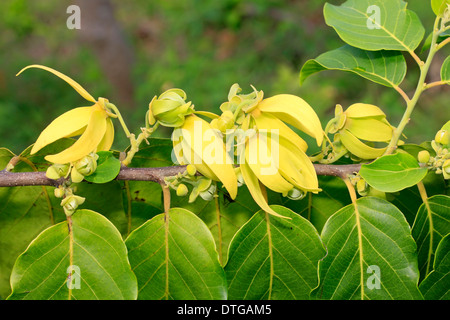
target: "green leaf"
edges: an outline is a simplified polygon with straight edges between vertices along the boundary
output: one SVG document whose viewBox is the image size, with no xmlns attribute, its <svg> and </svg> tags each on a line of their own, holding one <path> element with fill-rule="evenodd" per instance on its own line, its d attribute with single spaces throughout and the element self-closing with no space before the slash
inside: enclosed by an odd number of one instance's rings
<svg viewBox="0 0 450 320">
<path fill-rule="evenodd" d="M 407 3 L 401 0 L 348 0 L 340 6 L 337 6 L 326 3 L 324 7 L 324 16 L 327 24 L 335 29 L 341 39 L 352 46 L 366 50 L 394 50 L 407 51 L 411 52 L 415 50 L 422 40 L 425 31 L 416 13 L 406 9 Z"/>
<path fill-rule="evenodd" d="M 353 204 L 343 208 L 334 214 L 327 222 L 321 234 L 322 240 L 327 250 L 327 255 L 319 264 L 320 285 L 314 292 L 319 299 L 352 300 L 394 300 L 421 299 L 421 295 L 417 287 L 419 273 L 417 268 L 416 245 L 410 233 L 410 228 L 403 215 L 397 208 L 390 203 L 382 199 L 374 197 L 365 197 L 356 200 L 357 210 Z"/>
<path fill-rule="evenodd" d="M 447 5 L 450 5 L 450 0 L 431 0 L 431 6 L 433 10 L 433 11 L 436 15 L 437 16 L 441 16 L 444 12 L 447 7 Z"/>
<path fill-rule="evenodd" d="M 279 206 L 271 206 L 274 210 L 282 215 L 292 219 L 285 219 L 271 216 L 261 210 L 252 217 L 238 232 L 233 239 L 229 251 L 229 258 L 225 268 L 229 286 L 229 299 L 242 300 L 242 299 L 267 300 L 309 299 L 310 292 L 317 286 L 317 269 L 318 261 L 325 256 L 325 251 L 316 230 L 310 222 L 286 208 Z"/>
<path fill-rule="evenodd" d="M 378 190 L 384 192 L 396 192 L 412 186 L 421 181 L 427 175 L 427 168 L 420 167 L 417 160 L 409 154 L 402 153 L 398 153 L 393 155 L 388 155 L 381 157 L 369 164 L 362 165 L 360 172 L 361 177 L 363 177 L 369 185 Z"/>
<path fill-rule="evenodd" d="M 448 56 L 443 63 L 441 70 L 441 80 L 447 84 L 449 84 L 450 86 L 450 56 Z"/>
<path fill-rule="evenodd" d="M 68 221 L 62 222 L 45 230 L 34 240 L 23 254 L 19 256 L 14 266 L 11 278 L 12 294 L 7 298 L 13 300 L 23 300 L 27 299 L 36 300 L 61 300 L 70 299 L 83 300 L 98 299 L 102 300 L 117 299 L 135 299 L 137 295 L 137 284 L 127 259 L 127 251 L 120 234 L 114 226 L 104 216 L 89 210 L 77 210 Z M 68 278 L 71 273 L 72 279 Z"/>
<path fill-rule="evenodd" d="M 376 83 L 390 87 L 398 86 L 403 80 L 406 74 L 407 68 L 405 58 L 401 52 L 393 51 L 369 51 L 363 50 L 347 45 L 338 49 L 327 52 L 314 59 L 307 61 L 300 72 L 300 85 L 312 74 L 325 70 L 339 70 L 352 72 Z"/>
<path fill-rule="evenodd" d="M 94 173 L 88 176 L 85 176 L 85 180 L 89 182 L 100 184 L 106 183 L 111 181 L 115 179 L 119 173 L 121 167 L 121 163 L 118 159 L 114 157 L 112 152 L 106 151 L 101 151 L 97 153 L 99 157 L 97 161 L 97 167 Z"/>
<path fill-rule="evenodd" d="M 60 205 L 52 203 L 53 188 L 49 187 L 32 186 L 26 187 L 0 188 L 0 292 L 0 296 L 7 297 L 11 291 L 9 281 L 9 277 L 15 261 L 20 254 L 24 251 L 32 240 L 41 232 L 46 228 L 58 221 L 64 220 L 65 216 L 61 209 L 60 213 L 54 208 Z M 0 148 L 0 169 L 4 168 L 14 155 L 10 150 Z M 14 168 L 14 172 L 31 171 L 34 169 L 24 162 L 18 162 Z"/>
<path fill-rule="evenodd" d="M 272 192 L 269 190 L 268 195 L 270 204 L 279 204 L 299 214 L 311 222 L 319 233 L 321 231 L 324 225 L 331 215 L 343 207 L 351 203 L 351 200 L 345 184 L 341 178 L 329 176 L 318 176 L 319 187 L 323 190 L 317 194 L 309 193 L 301 200 L 292 200 L 277 193 Z"/>
<path fill-rule="evenodd" d="M 215 201 L 206 201 L 199 197 L 192 203 L 188 203 L 188 196 L 182 197 L 176 196 L 176 192 L 172 191 L 171 201 L 172 207 L 181 207 L 193 212 L 200 218 L 201 218 L 208 227 L 213 235 L 219 255 L 219 260 L 223 266 L 226 261 L 229 245 L 233 237 L 243 224 L 244 224 L 252 217 L 254 213 L 260 209 L 253 199 L 245 185 L 240 187 L 237 197 L 233 200 L 228 196 L 228 193 L 221 188 L 218 188 L 218 192 L 217 207 Z"/>
<path fill-rule="evenodd" d="M 205 224 L 194 214 L 186 209 L 178 208 L 171 208 L 167 216 L 163 214 L 154 217 L 132 232 L 125 242 L 129 252 L 129 257 L 132 268 L 137 277 L 139 292 L 138 298 L 148 300 L 166 299 L 185 300 L 200 299 L 204 300 L 217 299 L 226 299 L 227 294 L 225 273 L 220 265 L 215 247 L 214 239 Z"/>
<path fill-rule="evenodd" d="M 423 295 L 425 300 L 450 300 L 450 293 L 449 289 L 450 277 L 450 233 L 441 240 L 436 250 L 436 253 L 434 261 L 434 269 L 422 282 L 419 287 Z"/>
<path fill-rule="evenodd" d="M 428 198 L 427 203 L 422 204 L 419 209 L 412 229 L 412 234 L 418 246 L 418 264 L 422 280 L 432 269 L 432 265 L 436 248 L 443 237 L 450 233 L 450 197 L 443 195 L 437 195 Z"/>
<path fill-rule="evenodd" d="M 413 226 L 418 211 L 423 202 L 418 189 L 417 186 L 413 186 L 405 189 L 395 193 L 387 193 L 387 200 L 394 204 L 404 215 L 408 222 L 411 227 Z M 442 175 L 437 175 L 434 171 L 430 171 L 422 181 L 429 197 L 440 194 L 445 193 L 446 184 L 444 179 Z"/>
</svg>

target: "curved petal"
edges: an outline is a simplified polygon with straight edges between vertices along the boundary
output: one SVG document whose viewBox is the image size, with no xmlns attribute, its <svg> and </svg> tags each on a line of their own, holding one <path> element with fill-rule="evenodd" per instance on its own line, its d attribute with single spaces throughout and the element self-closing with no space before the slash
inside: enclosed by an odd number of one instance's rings
<svg viewBox="0 0 450 320">
<path fill-rule="evenodd" d="M 92 107 L 80 107 L 71 110 L 61 115 L 50 123 L 41 133 L 34 145 L 30 153 L 33 154 L 49 144 L 55 141 L 65 137 L 70 137 L 79 134 L 81 134 L 81 130 L 88 124 L 92 111 Z"/>
<path fill-rule="evenodd" d="M 87 100 L 92 102 L 96 102 L 96 100 L 80 85 L 75 81 L 69 77 L 51 68 L 45 66 L 39 65 L 31 65 L 22 69 L 16 76 L 20 75 L 22 72 L 30 68 L 37 68 L 45 70 L 52 73 L 57 76 L 63 80 L 75 89 L 81 96 Z"/>
<path fill-rule="evenodd" d="M 356 103 L 347 108 L 348 109 L 344 112 L 347 116 L 348 117 L 355 118 L 376 117 L 384 117 L 386 116 L 384 112 L 378 107 L 374 105 L 361 103 Z"/>
<path fill-rule="evenodd" d="M 301 149 L 291 145 L 289 141 L 281 140 L 280 147 L 280 171 L 284 178 L 298 188 L 306 191 L 315 192 L 320 191 L 317 175 L 314 166 L 309 158 Z"/>
<path fill-rule="evenodd" d="M 232 167 L 233 162 L 226 151 L 226 147 L 221 138 L 214 134 L 214 129 L 204 120 L 194 115 L 188 115 L 185 119 L 182 129 L 186 129 L 190 136 L 183 139 L 183 143 L 187 143 L 190 147 L 191 151 L 191 159 L 186 159 L 191 163 L 195 165 L 202 173 L 202 166 L 205 165 L 223 184 L 229 193 L 231 198 L 234 199 L 237 194 L 237 178 L 233 166 Z M 209 178 L 214 179 L 214 177 Z"/>
<path fill-rule="evenodd" d="M 362 159 L 375 159 L 383 155 L 386 149 L 387 148 L 374 148 L 367 145 L 354 136 L 352 133 L 344 129 L 339 132 L 340 138 L 343 144 L 347 150 L 354 155 Z"/>
<path fill-rule="evenodd" d="M 259 133 L 248 139 L 250 140 L 246 143 L 245 154 L 245 161 L 254 174 L 263 185 L 276 192 L 281 193 L 286 193 L 292 189 L 293 185 L 287 181 L 280 173 L 279 167 L 280 159 L 276 159 L 279 157 L 279 144 L 274 140 L 269 138 L 261 139 L 260 133 Z"/>
<path fill-rule="evenodd" d="M 308 146 L 306 142 L 297 134 L 283 122 L 276 117 L 268 113 L 262 112 L 258 115 L 254 115 L 253 117 L 255 121 L 256 125 L 258 129 L 268 129 L 272 130 L 274 129 L 278 130 L 279 136 L 283 137 L 299 147 L 301 149 L 306 152 Z"/>
<path fill-rule="evenodd" d="M 106 129 L 105 134 L 102 139 L 98 146 L 96 151 L 109 151 L 113 143 L 114 139 L 114 126 L 112 122 L 111 118 L 107 118 L 106 121 Z"/>
<path fill-rule="evenodd" d="M 277 213 L 272 209 L 271 209 L 266 200 L 261 189 L 260 183 L 257 177 L 253 173 L 246 163 L 242 163 L 240 166 L 241 172 L 245 183 L 248 189 L 254 200 L 259 206 L 263 210 L 275 216 L 285 218 L 287 218 Z"/>
<path fill-rule="evenodd" d="M 348 118 L 344 127 L 351 132 L 355 136 L 360 139 L 370 141 L 376 141 L 383 142 L 390 141 L 393 134 L 393 130 L 391 126 L 387 123 L 377 119 L 373 118 L 360 118 L 358 119 Z"/>
<path fill-rule="evenodd" d="M 316 139 L 317 144 L 320 146 L 322 143 L 324 134 L 322 128 L 320 120 L 312 107 L 305 101 L 299 97 L 288 94 L 280 94 L 263 100 L 259 103 L 258 107 L 261 111 L 273 114 L 275 116 L 281 120 L 295 127 Z"/>
<path fill-rule="evenodd" d="M 44 158 L 47 160 L 54 163 L 63 164 L 79 160 L 90 153 L 95 150 L 101 141 L 105 134 L 107 125 L 107 116 L 105 112 L 101 110 L 94 110 L 92 113 L 85 131 L 77 141 L 73 145 L 59 153 L 54 155 L 49 155 Z"/>
</svg>

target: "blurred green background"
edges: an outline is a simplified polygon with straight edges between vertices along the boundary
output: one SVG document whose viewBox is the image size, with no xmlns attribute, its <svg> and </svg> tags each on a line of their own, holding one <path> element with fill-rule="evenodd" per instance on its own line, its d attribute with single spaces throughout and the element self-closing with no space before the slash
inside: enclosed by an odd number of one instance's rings
<svg viewBox="0 0 450 320">
<path fill-rule="evenodd" d="M 404 109 L 404 102 L 394 90 L 374 84 L 353 74 L 334 71 L 323 72 L 309 78 L 303 86 L 299 85 L 298 74 L 305 61 L 344 44 L 333 30 L 325 24 L 322 12 L 325 1 L 218 0 L 150 1 L 146 0 L 126 1 L 110 0 L 48 1 L 2 0 L 0 4 L 0 145 L 18 153 L 34 142 L 39 134 L 52 119 L 74 107 L 88 105 L 75 91 L 57 77 L 38 69 L 31 69 L 16 78 L 17 71 L 30 64 L 42 64 L 56 69 L 75 79 L 95 97 L 105 97 L 118 106 L 125 117 L 131 131 L 138 134 L 151 98 L 172 87 L 183 88 L 197 109 L 218 112 L 220 104 L 226 100 L 229 88 L 235 82 L 239 83 L 244 92 L 251 92 L 251 84 L 269 96 L 280 93 L 289 93 L 299 95 L 312 105 L 324 124 L 332 117 L 336 103 L 346 107 L 355 102 L 376 104 L 386 112 L 392 125 L 398 124 Z M 409 142 L 418 143 L 432 139 L 435 133 L 450 116 L 448 89 L 441 86 L 424 93 L 405 132 Z M 428 33 L 435 19 L 428 0 L 409 0 L 408 7 L 418 13 Z M 81 7 L 81 29 L 67 29 L 66 22 L 72 13 L 66 10 L 72 3 Z M 410 94 L 414 91 L 418 69 L 408 56 L 409 73 L 401 87 Z M 439 80 L 440 65 L 449 53 L 448 48 L 438 54 L 430 72 L 428 82 Z M 117 132 L 114 148 L 121 150 L 127 146 L 123 132 Z M 160 131 L 159 135 L 169 135 L 168 131 Z M 327 1 L 339 5 L 342 1 Z"/>
</svg>

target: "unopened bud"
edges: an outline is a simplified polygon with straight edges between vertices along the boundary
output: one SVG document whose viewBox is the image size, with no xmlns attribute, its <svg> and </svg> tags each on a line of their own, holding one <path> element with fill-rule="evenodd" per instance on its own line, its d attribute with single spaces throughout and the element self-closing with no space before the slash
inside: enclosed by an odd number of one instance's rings
<svg viewBox="0 0 450 320">
<path fill-rule="evenodd" d="M 61 205 L 63 208 L 66 215 L 67 216 L 71 216 L 76 210 L 78 206 L 84 203 L 85 199 L 85 198 L 78 196 L 74 195 L 70 195 L 61 201 Z"/>
<path fill-rule="evenodd" d="M 79 173 L 84 176 L 88 176 L 92 174 L 96 169 L 97 167 L 97 163 L 98 155 L 94 153 L 92 153 L 75 162 L 74 167 L 78 172 Z"/>
<path fill-rule="evenodd" d="M 166 91 L 158 97 L 155 96 L 150 103 L 148 117 L 149 123 L 153 125 L 157 121 L 163 125 L 169 127 L 179 127 L 183 125 L 185 117 L 194 111 L 191 102 L 186 102 L 186 93 L 180 89 L 171 89 Z"/>
<path fill-rule="evenodd" d="M 215 184 L 211 184 L 209 188 L 205 191 L 199 193 L 201 194 L 199 194 L 202 199 L 206 201 L 211 201 L 214 197 L 214 195 L 216 191 L 216 186 Z"/>
<path fill-rule="evenodd" d="M 429 162 L 430 158 L 430 153 L 428 151 L 424 150 L 423 150 L 418 153 L 418 161 L 421 163 L 425 163 L 425 164 Z"/>
<path fill-rule="evenodd" d="M 360 179 L 356 184 L 356 188 L 358 193 L 362 196 L 366 196 L 368 193 L 370 188 L 364 179 Z"/>
<path fill-rule="evenodd" d="M 435 141 L 440 144 L 443 145 L 448 145 L 450 142 L 450 134 L 448 131 L 444 130 L 439 130 L 436 135 L 435 137 Z"/>
<path fill-rule="evenodd" d="M 181 196 L 186 196 L 188 192 L 188 189 L 186 185 L 182 184 L 181 184 L 177 186 L 176 192 L 177 196 L 183 197 Z"/>
<path fill-rule="evenodd" d="M 450 178 L 450 159 L 449 159 L 447 160 L 446 160 L 442 166 L 442 171 L 444 178 L 444 179 L 449 180 Z"/>
<path fill-rule="evenodd" d="M 53 164 L 47 168 L 46 175 L 49 179 L 58 180 L 58 179 L 67 175 L 69 169 L 69 165 L 67 164 L 62 164 L 64 165 L 58 164 Z"/>
<path fill-rule="evenodd" d="M 187 173 L 191 176 L 195 176 L 197 171 L 195 166 L 191 164 L 190 164 L 188 165 L 187 165 L 186 169 Z"/>
<path fill-rule="evenodd" d="M 62 186 L 58 186 L 60 187 L 54 189 L 54 194 L 56 198 L 62 198 L 64 196 L 65 192 L 63 187 Z"/>
<path fill-rule="evenodd" d="M 287 193 L 287 197 L 292 200 L 300 200 L 304 198 L 306 194 L 303 190 L 298 189 L 294 187 Z"/>
</svg>

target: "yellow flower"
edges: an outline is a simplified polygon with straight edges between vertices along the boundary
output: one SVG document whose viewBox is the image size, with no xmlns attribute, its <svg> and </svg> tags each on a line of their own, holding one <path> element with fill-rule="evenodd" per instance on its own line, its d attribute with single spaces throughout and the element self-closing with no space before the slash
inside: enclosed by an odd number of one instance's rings
<svg viewBox="0 0 450 320">
<path fill-rule="evenodd" d="M 352 105 L 344 112 L 341 106 L 337 105 L 335 111 L 335 118 L 331 120 L 328 126 L 328 133 L 337 133 L 338 138 L 349 152 L 361 159 L 374 159 L 383 155 L 387 147 L 375 148 L 362 141 L 373 142 L 383 142 L 387 143 L 391 140 L 393 133 L 393 128 L 386 119 L 386 116 L 382 110 L 376 106 L 368 104 L 357 103 Z"/>
<path fill-rule="evenodd" d="M 217 130 L 213 129 L 209 123 L 195 115 L 192 114 L 185 117 L 183 125 L 179 128 L 174 130 L 172 137 L 176 160 L 182 165 L 191 164 L 195 166 L 196 170 L 206 177 L 216 181 L 221 181 L 233 200 L 237 194 L 237 179 L 233 165 L 233 161 L 226 151 L 225 145 L 221 137 L 217 134 Z"/>
<path fill-rule="evenodd" d="M 65 81 L 70 85 L 84 98 L 89 101 L 95 104 L 88 107 L 79 107 L 71 110 L 61 115 L 48 125 L 41 133 L 31 151 L 32 155 L 44 147 L 62 138 L 67 137 L 81 136 L 73 145 L 57 154 L 51 155 L 47 155 L 45 159 L 53 163 L 63 164 L 79 160 L 92 152 L 105 151 L 110 149 L 114 138 L 114 128 L 110 117 L 113 116 L 108 110 L 108 100 L 103 98 L 96 100 L 83 88 L 75 81 L 61 73 L 53 69 L 39 65 L 30 65 L 20 71 L 17 75 L 30 68 L 38 68 L 43 69 L 52 73 Z"/>
<path fill-rule="evenodd" d="M 317 176 L 313 164 L 305 152 L 309 145 L 287 125 L 290 125 L 313 137 L 319 146 L 322 144 L 324 134 L 317 114 L 307 102 L 300 98 L 289 94 L 282 94 L 264 99 L 262 91 L 255 91 L 248 95 L 238 95 L 240 88 L 235 85 L 230 91 L 229 102 L 221 107 L 222 111 L 231 111 L 239 118 L 245 117 L 242 121 L 242 129 L 249 133 L 245 135 L 245 147 L 239 151 L 240 168 L 243 179 L 256 203 L 268 213 L 279 216 L 276 212 L 269 207 L 263 190 L 264 186 L 285 196 L 293 195 L 297 198 L 301 198 L 301 194 L 320 191 Z"/>
</svg>

